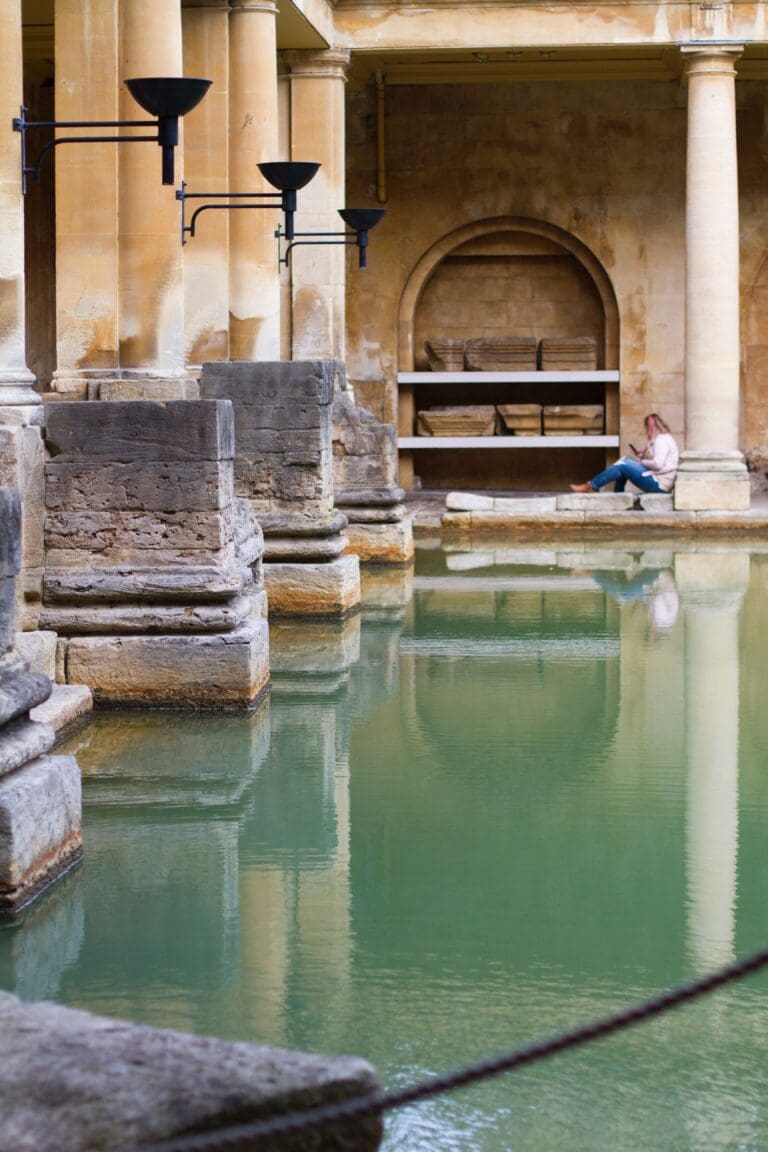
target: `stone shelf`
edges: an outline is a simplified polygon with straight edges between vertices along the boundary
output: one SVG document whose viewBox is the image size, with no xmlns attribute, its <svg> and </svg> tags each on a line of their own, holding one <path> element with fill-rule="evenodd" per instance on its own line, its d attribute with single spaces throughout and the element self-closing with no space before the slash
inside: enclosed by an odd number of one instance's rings
<svg viewBox="0 0 768 1152">
<path fill-rule="evenodd" d="M 621 374 L 616 370 L 596 370 L 583 372 L 579 371 L 481 372 L 472 371 L 450 372 L 409 372 L 397 373 L 398 385 L 429 384 L 456 384 L 487 383 L 516 384 L 535 383 L 588 383 L 619 384 Z"/>
<path fill-rule="evenodd" d="M 441 449 L 512 449 L 529 448 L 533 449 L 550 448 L 601 448 L 618 447 L 620 437 L 613 435 L 586 435 L 584 436 L 508 436 L 462 437 L 418 436 L 398 437 L 398 446 L 400 450 Z"/>
</svg>

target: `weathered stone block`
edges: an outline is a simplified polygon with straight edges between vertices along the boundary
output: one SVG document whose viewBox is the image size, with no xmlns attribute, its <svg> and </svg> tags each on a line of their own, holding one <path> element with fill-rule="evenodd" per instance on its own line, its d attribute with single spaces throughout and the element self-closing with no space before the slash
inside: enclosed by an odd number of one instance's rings
<svg viewBox="0 0 768 1152">
<path fill-rule="evenodd" d="M 46 543 L 49 550 L 75 549 L 116 558 L 123 554 L 158 550 L 198 553 L 202 558 L 218 552 L 234 541 L 234 511 L 230 508 L 222 512 L 182 511 L 178 512 L 57 510 L 48 513 L 46 524 Z"/>
<path fill-rule="evenodd" d="M 205 398 L 229 399 L 241 405 L 264 404 L 270 401 L 302 405 L 307 404 L 328 406 L 332 403 L 338 364 L 331 360 L 308 360 L 304 361 L 250 362 L 212 362 L 203 364 L 200 382 L 200 395 Z"/>
<path fill-rule="evenodd" d="M 223 603 L 206 604 L 160 605 L 147 604 L 55 606 L 43 608 L 40 622 L 64 635 L 119 634 L 202 633 L 232 631 L 253 615 L 253 602 L 249 596 L 241 595 Z"/>
<path fill-rule="evenodd" d="M 80 823 L 81 803 L 80 771 L 74 757 L 42 756 L 0 780 L 0 909 L 9 910 L 23 905 L 52 879 L 82 856 L 82 843 Z"/>
<path fill-rule="evenodd" d="M 343 556 L 334 561 L 317 564 L 268 563 L 264 565 L 264 577 L 268 598 L 270 616 L 296 615 L 301 616 L 341 616 L 359 608 L 361 594 L 359 562 L 357 556 Z"/>
<path fill-rule="evenodd" d="M 0 1080 L 0 1148 L 5 1152 L 92 1152 L 206 1134 L 215 1139 L 217 1129 L 379 1091 L 374 1068 L 357 1058 L 318 1056 L 155 1029 L 100 1017 L 46 1003 L 27 1004 L 0 992 L 0 1047 L 4 1054 Z M 350 1125 L 326 1126 L 311 1142 L 312 1152 L 376 1152 L 382 1129 L 380 1117 Z M 293 1152 L 309 1148 L 306 1137 L 269 1142 L 274 1152 Z"/>
<path fill-rule="evenodd" d="M 454 492 L 449 492 L 446 498 L 446 509 L 452 511 L 462 511 L 493 510 L 493 497 L 474 493 Z"/>
<path fill-rule="evenodd" d="M 58 737 L 84 720 L 93 711 L 93 698 L 90 689 L 84 685 L 71 685 L 55 684 L 48 700 L 30 711 L 30 720 L 50 726 Z"/>
<path fill-rule="evenodd" d="M 18 492 L 9 488 L 0 488 L 0 577 L 13 577 L 17 575 L 21 566 L 21 505 Z"/>
<path fill-rule="evenodd" d="M 639 505 L 645 511 L 670 512 L 674 510 L 674 498 L 672 493 L 641 493 L 638 498 Z"/>
<path fill-rule="evenodd" d="M 674 506 L 676 511 L 748 511 L 750 506 L 751 494 L 748 472 L 710 472 L 694 473 L 678 472 L 674 490 Z"/>
<path fill-rule="evenodd" d="M 52 728 L 43 723 L 39 723 L 26 719 L 18 719 L 0 728 L 0 778 L 50 750 L 55 742 L 55 735 Z"/>
<path fill-rule="evenodd" d="M 385 506 L 375 505 L 369 507 L 361 506 L 344 507 L 343 511 L 350 523 L 365 524 L 379 523 L 380 524 L 395 523 L 402 520 L 406 510 L 404 504 L 393 504 Z"/>
<path fill-rule="evenodd" d="M 47 604 L 122 601 L 179 602 L 216 601 L 229 599 L 240 591 L 243 584 L 243 574 L 234 561 L 229 565 L 180 565 L 148 566 L 137 569 L 126 567 L 105 567 L 98 570 L 62 569 L 45 571 L 44 594 Z"/>
<path fill-rule="evenodd" d="M 46 411 L 46 444 L 56 463 L 104 460 L 113 463 L 137 461 L 184 461 L 193 463 L 203 460 L 233 459 L 234 453 L 234 427 L 232 406 L 221 400 L 159 402 L 141 401 L 119 402 L 90 402 L 86 404 L 48 404 Z"/>
<path fill-rule="evenodd" d="M 25 665 L 20 661 L 16 660 L 14 665 L 8 666 L 0 675 L 0 726 L 25 714 L 32 708 L 46 700 L 51 693 L 51 682 L 47 677 L 25 671 Z"/>
<path fill-rule="evenodd" d="M 67 642 L 65 658 L 67 682 L 85 684 L 91 688 L 96 702 L 132 705 L 161 705 L 212 708 L 241 708 L 253 702 L 267 685 L 269 674 L 268 628 L 266 620 L 248 620 L 234 631 L 217 635 L 107 636 L 76 637 Z"/>
<path fill-rule="evenodd" d="M 310 536 L 302 537 L 295 536 L 284 537 L 270 535 L 265 538 L 264 560 L 270 563 L 281 560 L 290 560 L 294 562 L 308 562 L 335 559 L 345 551 L 346 546 L 344 537 L 340 534 L 329 536 Z"/>
<path fill-rule="evenodd" d="M 15 636 L 14 647 L 21 659 L 29 665 L 30 671 L 44 675 L 50 679 L 55 681 L 55 657 L 57 637 L 54 631 L 39 630 L 32 632 L 17 632 Z"/>
<path fill-rule="evenodd" d="M 558 512 L 573 511 L 600 513 L 626 511 L 632 509 L 634 500 L 633 496 L 627 493 L 608 493 L 596 492 L 583 494 L 579 493 L 558 495 L 556 506 Z"/>
<path fill-rule="evenodd" d="M 357 555 L 361 564 L 408 564 L 413 560 L 414 550 L 412 523 L 410 519 L 393 523 L 350 523 L 345 531 L 347 542 L 346 553 Z"/>
<path fill-rule="evenodd" d="M 107 510 L 157 512 L 222 510 L 231 504 L 234 495 L 232 469 L 228 462 L 203 460 L 193 463 L 143 461 L 124 464 L 106 462 L 90 463 L 49 463 L 46 469 L 46 505 L 48 509 L 82 510 L 92 512 Z"/>
<path fill-rule="evenodd" d="M 163 401 L 194 400 L 198 399 L 199 389 L 196 381 L 187 379 L 132 379 L 105 379 L 98 382 L 98 398 L 102 401 Z"/>
<path fill-rule="evenodd" d="M 538 514 L 547 515 L 555 512 L 557 508 L 557 497 L 522 497 L 518 498 L 498 497 L 493 500 L 493 509 L 498 512 L 507 513 L 511 516 L 520 515 L 534 515 Z"/>
</svg>

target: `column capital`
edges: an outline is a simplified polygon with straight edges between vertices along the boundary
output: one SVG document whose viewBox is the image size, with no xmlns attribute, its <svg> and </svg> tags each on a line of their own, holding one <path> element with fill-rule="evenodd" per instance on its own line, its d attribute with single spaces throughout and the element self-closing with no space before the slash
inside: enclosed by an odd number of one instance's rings
<svg viewBox="0 0 768 1152">
<path fill-rule="evenodd" d="M 696 41 L 682 44 L 680 50 L 684 68 L 684 75 L 687 79 L 691 75 L 703 73 L 736 75 L 736 62 L 743 53 L 745 44 L 738 42 Z"/>
<path fill-rule="evenodd" d="M 227 5 L 231 16 L 240 13 L 264 13 L 271 14 L 276 16 L 278 10 L 276 0 L 235 0 Z"/>
<path fill-rule="evenodd" d="M 281 53 L 283 63 L 288 66 L 292 77 L 309 78 L 328 78 L 346 80 L 346 74 L 350 62 L 351 52 L 347 49 L 335 48 L 324 50 L 291 50 Z"/>
</svg>

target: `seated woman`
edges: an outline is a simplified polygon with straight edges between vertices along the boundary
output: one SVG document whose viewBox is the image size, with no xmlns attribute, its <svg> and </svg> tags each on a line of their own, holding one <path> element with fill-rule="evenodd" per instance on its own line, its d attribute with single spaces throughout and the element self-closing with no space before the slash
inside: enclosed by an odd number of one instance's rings
<svg viewBox="0 0 768 1152">
<path fill-rule="evenodd" d="M 623 457 L 600 473 L 587 483 L 570 485 L 571 491 L 581 493 L 596 492 L 609 483 L 614 482 L 616 492 L 623 492 L 628 480 L 643 492 L 652 493 L 668 493 L 673 489 L 679 462 L 679 450 L 666 422 L 656 413 L 651 413 L 643 419 L 647 437 L 646 447 L 640 453 L 630 444 L 633 457 Z"/>
</svg>

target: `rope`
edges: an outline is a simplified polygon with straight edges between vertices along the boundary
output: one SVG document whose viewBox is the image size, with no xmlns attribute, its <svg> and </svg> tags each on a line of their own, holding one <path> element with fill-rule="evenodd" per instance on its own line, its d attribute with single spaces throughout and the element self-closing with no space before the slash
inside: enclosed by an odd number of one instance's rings
<svg viewBox="0 0 768 1152">
<path fill-rule="evenodd" d="M 124 1148 L 119 1152 L 225 1152 L 313 1130 L 343 1121 L 367 1118 L 412 1105 L 429 1098 L 453 1091 L 527 1065 L 531 1065 L 638 1025 L 755 973 L 768 965 L 768 946 L 691 982 L 683 983 L 608 1015 L 448 1073 L 430 1078 L 403 1089 L 386 1093 L 378 1092 L 286 1114 L 265 1120 L 248 1122 L 213 1132 L 181 1136 L 148 1145 Z"/>
</svg>

